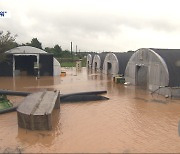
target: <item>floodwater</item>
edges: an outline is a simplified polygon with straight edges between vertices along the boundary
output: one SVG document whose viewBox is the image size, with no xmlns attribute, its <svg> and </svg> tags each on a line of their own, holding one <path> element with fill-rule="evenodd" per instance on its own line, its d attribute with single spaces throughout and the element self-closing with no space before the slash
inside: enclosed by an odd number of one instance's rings
<svg viewBox="0 0 180 154">
<path fill-rule="evenodd" d="M 53 131 L 32 131 L 20 128 L 18 129 L 16 112 L 0 115 L 0 152 L 11 152 L 34 153 L 40 152 L 43 153 L 95 153 L 146 153 L 171 153 L 180 152 L 180 137 L 178 131 L 178 125 L 180 118 L 180 101 L 168 99 L 161 96 L 155 95 L 151 96 L 149 92 L 133 86 L 126 86 L 113 83 L 111 77 L 92 72 L 88 72 L 85 68 L 80 72 L 76 72 L 75 69 L 66 69 L 67 76 L 63 77 L 42 77 L 38 80 L 34 77 L 25 77 L 25 76 L 13 78 L 0 78 L 0 88 L 23 91 L 29 91 L 33 92 L 45 89 L 53 90 L 55 89 L 60 90 L 62 94 L 77 92 L 99 90 L 106 90 L 109 92 L 103 96 L 110 97 L 110 100 L 102 101 L 61 104 L 60 109 L 54 110 L 53 115 Z M 13 97 L 9 97 L 14 101 L 19 101 L 23 99 L 22 97 Z"/>
</svg>

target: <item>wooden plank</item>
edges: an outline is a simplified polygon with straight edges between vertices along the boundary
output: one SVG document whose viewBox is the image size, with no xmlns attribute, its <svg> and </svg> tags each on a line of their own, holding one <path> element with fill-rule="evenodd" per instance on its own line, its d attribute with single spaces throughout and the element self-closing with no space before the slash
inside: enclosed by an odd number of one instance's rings
<svg viewBox="0 0 180 154">
<path fill-rule="evenodd" d="M 52 111 L 56 106 L 57 108 L 57 104 L 55 103 L 59 103 L 56 101 L 60 101 L 59 96 L 60 95 L 59 92 L 55 92 L 57 93 L 54 93 L 54 96 L 53 100 L 52 100 L 54 104 L 53 103 L 53 107 L 52 104 L 46 111 L 47 115 L 48 114 L 52 113 Z"/>
<path fill-rule="evenodd" d="M 42 100 L 41 101 L 41 102 L 36 110 L 33 115 L 38 115 L 51 114 L 53 109 L 54 109 L 55 104 L 58 97 L 59 92 L 47 91 L 44 96 Z"/>
<path fill-rule="evenodd" d="M 30 115 L 33 109 L 36 108 L 37 104 L 37 102 L 39 102 L 43 94 L 43 92 L 36 92 L 38 93 L 34 93 L 29 95 L 25 98 L 21 104 L 17 109 L 17 111 L 22 113 Z"/>
<path fill-rule="evenodd" d="M 58 90 L 57 97 L 54 108 L 56 109 L 60 109 L 60 92 Z"/>
</svg>

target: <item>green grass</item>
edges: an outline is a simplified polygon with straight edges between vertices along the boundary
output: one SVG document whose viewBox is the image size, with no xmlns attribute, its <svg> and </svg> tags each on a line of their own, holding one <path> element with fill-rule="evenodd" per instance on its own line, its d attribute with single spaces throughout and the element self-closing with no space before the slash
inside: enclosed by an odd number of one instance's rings
<svg viewBox="0 0 180 154">
<path fill-rule="evenodd" d="M 62 68 L 63 67 L 76 67 L 76 59 L 72 60 L 71 58 L 57 58 L 57 59 L 60 63 Z M 84 59 L 86 58 L 82 59 L 82 67 L 85 67 L 86 65 L 86 59 Z"/>
<path fill-rule="evenodd" d="M 76 63 L 75 65 L 75 62 L 61 62 L 60 65 L 61 63 L 61 67 L 75 67 Z"/>
<path fill-rule="evenodd" d="M 0 101 L 0 110 L 6 109 L 13 106 L 12 103 L 11 103 L 7 100 L 2 100 L 4 101 Z"/>
</svg>

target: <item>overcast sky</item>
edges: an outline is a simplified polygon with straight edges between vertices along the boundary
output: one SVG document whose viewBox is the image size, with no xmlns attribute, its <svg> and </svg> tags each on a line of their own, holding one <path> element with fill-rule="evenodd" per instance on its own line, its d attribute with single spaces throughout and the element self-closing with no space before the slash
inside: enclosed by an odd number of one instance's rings
<svg viewBox="0 0 180 154">
<path fill-rule="evenodd" d="M 11 18 L 0 18 L 0 30 L 6 31 L 9 30 L 13 34 L 17 34 L 18 36 L 16 40 L 19 43 L 24 43 L 29 42 L 33 38 L 37 38 L 42 43 L 43 47 L 47 46 L 52 47 L 56 44 L 61 45 L 63 49 L 70 49 L 70 42 L 73 41 L 74 49 L 76 44 L 81 51 L 94 51 L 98 52 L 107 51 L 117 51 L 122 52 L 130 50 L 135 50 L 148 47 L 155 48 L 180 48 L 180 0 L 0 0 L 0 11 L 7 11 L 11 13 Z"/>
</svg>

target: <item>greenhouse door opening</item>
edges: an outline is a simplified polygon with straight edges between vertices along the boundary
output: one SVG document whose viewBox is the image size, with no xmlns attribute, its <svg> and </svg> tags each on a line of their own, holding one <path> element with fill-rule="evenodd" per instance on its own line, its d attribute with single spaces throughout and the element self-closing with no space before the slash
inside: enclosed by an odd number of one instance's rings
<svg viewBox="0 0 180 154">
<path fill-rule="evenodd" d="M 97 70 L 97 62 L 95 62 L 95 70 Z"/>
<path fill-rule="evenodd" d="M 107 73 L 111 73 L 112 65 L 112 64 L 108 62 L 107 65 Z"/>
<path fill-rule="evenodd" d="M 36 63 L 38 63 L 37 60 L 37 56 L 35 55 L 27 55 L 29 56 L 25 55 L 16 55 L 14 56 L 13 65 L 13 72 L 14 76 L 22 76 L 26 75 L 33 76 L 37 76 L 38 72 L 38 68 L 37 70 L 39 64 Z"/>
<path fill-rule="evenodd" d="M 136 83 L 136 85 L 139 86 L 146 88 L 147 88 L 148 80 L 148 67 L 144 66 L 136 66 L 136 77 L 135 75 L 136 79 L 135 77 Z"/>
</svg>

